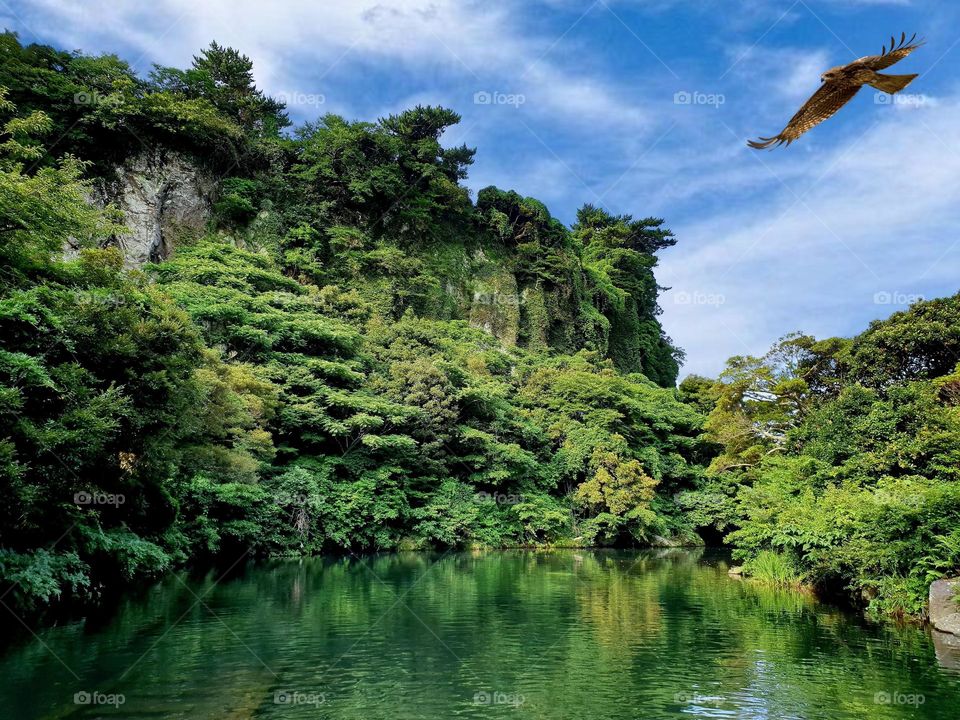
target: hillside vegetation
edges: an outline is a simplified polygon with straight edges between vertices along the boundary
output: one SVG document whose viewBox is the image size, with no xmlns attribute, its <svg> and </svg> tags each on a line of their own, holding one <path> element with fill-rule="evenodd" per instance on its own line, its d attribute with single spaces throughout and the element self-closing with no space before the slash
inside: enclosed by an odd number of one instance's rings
<svg viewBox="0 0 960 720">
<path fill-rule="evenodd" d="M 475 151 L 441 146 L 440 137 L 459 117 L 447 109 L 422 107 L 369 124 L 328 116 L 287 133 L 284 109 L 254 88 L 249 60 L 213 44 L 185 71 L 160 67 L 141 80 L 120 60 L 23 45 L 3 35 L 2 253 L 0 463 L 7 502 L 0 523 L 0 565 L 19 605 L 45 604 L 64 596 L 95 596 L 119 578 L 136 579 L 203 557 L 464 545 L 648 543 L 657 538 L 696 539 L 671 498 L 678 490 L 695 486 L 705 460 L 698 437 L 703 416 L 677 398 L 674 387 L 680 355 L 657 322 L 656 252 L 675 241 L 659 220 L 616 217 L 586 205 L 568 229 L 534 199 L 490 186 L 473 199 L 461 184 Z M 122 219 L 85 203 L 92 187 L 130 157 L 158 145 L 185 154 L 221 175 L 220 191 L 208 232 L 183 231 L 167 261 L 128 273 L 115 246 Z M 61 255 L 67 241 L 83 248 L 73 260 Z"/>
</svg>

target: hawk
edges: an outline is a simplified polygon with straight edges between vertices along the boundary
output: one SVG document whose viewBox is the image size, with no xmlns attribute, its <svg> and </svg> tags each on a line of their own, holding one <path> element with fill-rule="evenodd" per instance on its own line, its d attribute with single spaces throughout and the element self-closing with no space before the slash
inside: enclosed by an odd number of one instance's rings
<svg viewBox="0 0 960 720">
<path fill-rule="evenodd" d="M 866 84 L 891 95 L 903 90 L 918 74 L 896 75 L 882 74 L 878 72 L 900 61 L 923 44 L 923 40 L 915 42 L 916 33 L 908 41 L 904 32 L 899 43 L 891 36 L 889 51 L 884 43 L 881 55 L 862 57 L 846 65 L 834 67 L 821 75 L 822 85 L 807 101 L 779 134 L 773 137 L 748 141 L 749 146 L 756 149 L 762 149 L 783 144 L 788 145 L 810 129 L 832 116 L 844 105 Z"/>
</svg>

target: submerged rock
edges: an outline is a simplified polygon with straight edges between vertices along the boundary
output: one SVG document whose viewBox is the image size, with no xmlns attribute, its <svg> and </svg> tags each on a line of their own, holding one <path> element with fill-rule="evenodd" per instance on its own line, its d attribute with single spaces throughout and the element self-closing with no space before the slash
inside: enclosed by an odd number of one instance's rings
<svg viewBox="0 0 960 720">
<path fill-rule="evenodd" d="M 951 633 L 932 630 L 932 637 L 937 661 L 940 666 L 949 669 L 960 670 L 960 637 Z"/>
</svg>

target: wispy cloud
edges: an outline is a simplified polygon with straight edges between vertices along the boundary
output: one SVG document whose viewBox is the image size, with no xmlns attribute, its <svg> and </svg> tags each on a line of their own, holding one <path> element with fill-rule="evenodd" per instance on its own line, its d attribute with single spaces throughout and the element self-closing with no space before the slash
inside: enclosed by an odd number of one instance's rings
<svg viewBox="0 0 960 720">
<path fill-rule="evenodd" d="M 513 3 L 489 4 L 464 3 L 453 0 L 394 0 L 388 3 L 359 3 L 352 0 L 325 1 L 295 0 L 272 5 L 252 0 L 162 0 L 145 5 L 96 0 L 79 5 L 65 0 L 37 0 L 23 16 L 25 24 L 51 29 L 57 41 L 69 47 L 115 47 L 120 41 L 145 60 L 181 66 L 212 39 L 241 49 L 253 59 L 258 82 L 265 90 L 295 97 L 321 94 L 333 78 L 358 72 L 358 64 L 433 76 L 439 89 L 458 105 L 478 91 L 524 94 L 526 112 L 550 114 L 559 122 L 644 125 L 645 114 L 641 106 L 624 99 L 624 90 L 602 77 L 576 72 L 554 62 L 550 54 L 559 38 L 550 34 L 522 34 L 517 26 Z M 329 93 L 331 101 L 348 102 Z"/>
</svg>

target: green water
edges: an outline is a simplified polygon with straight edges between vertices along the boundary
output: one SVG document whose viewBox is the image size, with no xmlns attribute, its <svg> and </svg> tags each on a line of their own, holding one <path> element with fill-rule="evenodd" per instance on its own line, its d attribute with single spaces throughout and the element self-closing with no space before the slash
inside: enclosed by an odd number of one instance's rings
<svg viewBox="0 0 960 720">
<path fill-rule="evenodd" d="M 938 666 L 929 631 L 873 626 L 854 614 L 820 604 L 804 593 L 774 590 L 729 577 L 724 556 L 683 551 L 610 552 L 566 551 L 516 553 L 400 554 L 332 560 L 319 559 L 250 565 L 223 578 L 174 576 L 119 606 L 106 618 L 49 628 L 7 649 L 0 661 L 0 718 L 448 718 L 772 718 L 960 718 L 960 672 Z"/>
</svg>

